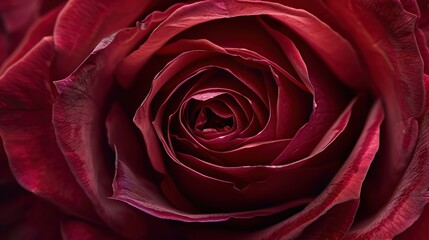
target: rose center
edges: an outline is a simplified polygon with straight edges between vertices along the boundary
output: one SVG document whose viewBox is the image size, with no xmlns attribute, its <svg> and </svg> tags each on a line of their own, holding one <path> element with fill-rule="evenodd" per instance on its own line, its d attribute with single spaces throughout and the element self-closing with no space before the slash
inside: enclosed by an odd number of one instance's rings
<svg viewBox="0 0 429 240">
<path fill-rule="evenodd" d="M 200 111 L 199 112 L 195 122 L 195 128 L 203 132 L 225 132 L 229 130 L 230 130 L 233 125 L 233 117 L 231 116 L 222 116 L 221 114 L 217 113 L 210 108 L 204 108 Z"/>
</svg>

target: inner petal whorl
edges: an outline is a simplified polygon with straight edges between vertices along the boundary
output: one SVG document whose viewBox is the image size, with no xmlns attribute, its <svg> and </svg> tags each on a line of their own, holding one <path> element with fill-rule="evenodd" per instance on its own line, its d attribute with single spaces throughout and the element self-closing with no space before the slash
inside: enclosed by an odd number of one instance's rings
<svg viewBox="0 0 429 240">
<path fill-rule="evenodd" d="M 211 131 L 220 132 L 226 132 L 231 129 L 232 126 L 234 121 L 232 116 L 223 116 L 214 110 L 214 109 L 208 107 L 200 110 L 196 119 L 194 127 L 199 130 L 203 132 L 213 132 Z"/>
</svg>

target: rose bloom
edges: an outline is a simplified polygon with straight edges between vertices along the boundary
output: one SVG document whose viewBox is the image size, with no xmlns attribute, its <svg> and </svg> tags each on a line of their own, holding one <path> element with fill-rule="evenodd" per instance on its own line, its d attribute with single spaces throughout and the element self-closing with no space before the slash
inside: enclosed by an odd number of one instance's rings
<svg viewBox="0 0 429 240">
<path fill-rule="evenodd" d="M 0 33 L 0 134 L 4 148 L 0 153 L 0 239 L 355 239 L 427 239 L 429 188 L 429 0 L 230 0 L 179 1 L 157 0 L 65 0 L 1 0 L 0 5 L 1 26 Z"/>
</svg>

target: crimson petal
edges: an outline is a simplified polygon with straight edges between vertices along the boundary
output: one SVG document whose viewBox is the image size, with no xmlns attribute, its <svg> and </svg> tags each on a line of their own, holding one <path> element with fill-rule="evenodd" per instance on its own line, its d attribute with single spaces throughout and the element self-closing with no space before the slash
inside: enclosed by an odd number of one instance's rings
<svg viewBox="0 0 429 240">
<path fill-rule="evenodd" d="M 427 160 L 429 156 L 429 114 L 425 114 L 420 124 L 419 135 L 412 159 L 405 173 L 402 177 L 400 183 L 395 190 L 387 205 L 381 209 L 371 218 L 357 224 L 352 228 L 345 239 L 390 239 L 405 230 L 415 222 L 423 212 L 425 206 L 429 201 L 429 194 L 428 190 L 429 180 L 429 163 Z"/>
<path fill-rule="evenodd" d="M 60 214 L 56 208 L 52 205 L 24 190 L 23 191 L 17 183 L 9 188 L 0 185 L 0 234 L 3 239 L 10 239 L 47 240 L 61 239 L 59 226 Z"/>
<path fill-rule="evenodd" d="M 112 186 L 113 174 L 109 170 L 106 149 L 104 123 L 104 115 L 107 114 L 109 101 L 107 99 L 111 93 L 112 87 L 114 83 L 113 72 L 117 64 L 133 47 L 140 38 L 141 31 L 135 28 L 121 30 L 121 31 L 105 39 L 98 45 L 93 53 L 74 73 L 64 80 L 54 82 L 60 94 L 54 105 L 53 123 L 59 144 L 69 166 L 74 175 L 85 191 L 100 216 L 109 226 L 120 234 L 129 237 L 141 237 L 150 231 L 148 226 L 142 227 L 139 223 L 147 221 L 148 216 L 123 203 L 108 198 L 112 193 Z"/>
<path fill-rule="evenodd" d="M 316 221 L 305 229 L 301 235 L 297 238 L 298 240 L 315 239 L 343 239 L 345 235 L 346 235 L 352 224 L 359 205 L 359 200 L 351 200 L 346 202 L 337 204 L 332 208 L 328 211 Z"/>
<path fill-rule="evenodd" d="M 121 161 L 118 161 L 117 180 L 118 186 L 113 197 L 112 198 L 125 202 L 150 214 L 163 219 L 170 219 L 187 222 L 215 222 L 224 221 L 233 218 L 252 218 L 256 216 L 267 216 L 278 212 L 283 209 L 288 209 L 296 206 L 300 206 L 309 202 L 311 200 L 303 198 L 284 204 L 275 207 L 249 211 L 220 213 L 201 213 L 181 210 L 169 203 L 152 182 L 145 179 L 145 176 L 138 175 Z"/>
<path fill-rule="evenodd" d="M 269 238 L 274 239 L 274 238 L 287 235 L 290 236 L 298 235 L 310 223 L 314 221 L 333 207 L 344 202 L 359 198 L 361 187 L 370 166 L 379 147 L 380 130 L 380 126 L 384 117 L 382 106 L 379 100 L 373 107 L 368 117 L 367 122 L 359 140 L 349 157 L 329 185 L 322 193 L 301 212 L 295 216 L 280 223 L 270 229 Z"/>
<path fill-rule="evenodd" d="M 98 1 L 96 0 L 70 0 L 64 8 L 56 23 L 54 34 L 55 45 L 58 55 L 56 60 L 57 70 L 60 77 L 64 77 L 71 73 L 88 55 L 97 44 L 101 40 L 119 29 L 132 23 L 143 13 L 147 11 L 164 5 L 170 1 L 166 0 L 160 0 L 155 2 L 143 0 L 132 0 L 127 2 L 127 4 L 113 0 Z M 121 9 L 121 11 L 116 10 Z"/>
<path fill-rule="evenodd" d="M 429 205 L 426 205 L 426 206 L 423 211 L 418 220 L 411 225 L 407 230 L 396 237 L 393 239 L 398 240 L 418 240 L 425 239 L 427 236 L 427 227 L 429 223 Z"/>
<path fill-rule="evenodd" d="M 93 240 L 97 239 L 110 240 L 120 240 L 123 239 L 107 229 L 92 225 L 91 223 L 85 222 L 81 220 L 65 217 L 62 218 L 61 225 L 61 231 L 62 239 L 67 240 Z"/>
<path fill-rule="evenodd" d="M 16 0 L 14 1 L 1 1 L 0 4 L 1 31 L 2 37 L 6 41 L 0 47 L 1 51 L 0 60 L 1 63 L 4 59 L 4 58 L 11 54 L 13 50 L 17 47 L 21 40 L 24 36 L 27 30 L 33 22 L 38 18 L 40 5 L 41 5 L 40 1 L 22 0 Z"/>
<path fill-rule="evenodd" d="M 56 93 L 50 79 L 50 71 L 55 52 L 52 38 L 45 38 L 24 57 L 10 68 L 0 79 L 0 116 L 1 134 L 12 171 L 21 185 L 28 190 L 57 204 L 66 212 L 94 219 L 95 217 L 89 200 L 76 181 L 70 171 L 59 148 L 51 122 L 52 116 L 52 106 Z"/>
<path fill-rule="evenodd" d="M 36 45 L 43 37 L 52 35 L 55 23 L 58 15 L 63 7 L 63 3 L 61 5 L 55 8 L 45 15 L 33 23 L 33 24 L 27 31 L 26 35 L 11 56 L 9 56 L 6 60 L 1 66 L 0 73 L 2 73 L 11 65 L 20 59 Z"/>
<path fill-rule="evenodd" d="M 387 203 L 390 196 L 398 184 L 399 177 L 403 174 L 412 154 L 418 135 L 418 127 L 415 118 L 422 115 L 425 105 L 425 99 L 423 73 L 424 68 L 415 35 L 416 21 L 416 15 L 406 11 L 399 1 L 364 1 L 360 0 L 354 1 L 349 0 L 341 1 L 326 1 L 328 5 L 349 31 L 362 56 L 368 64 L 372 81 L 369 85 L 376 94 L 384 99 L 386 116 L 385 129 L 382 138 L 383 144 L 378 158 L 375 162 L 364 186 L 365 203 L 371 208 L 371 212 Z M 384 8 L 379 8 L 380 4 Z"/>
</svg>

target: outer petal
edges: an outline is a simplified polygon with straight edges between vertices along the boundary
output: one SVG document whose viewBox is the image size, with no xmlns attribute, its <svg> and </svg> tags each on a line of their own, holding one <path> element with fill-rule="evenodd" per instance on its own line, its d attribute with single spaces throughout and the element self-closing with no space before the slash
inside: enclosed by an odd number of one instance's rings
<svg viewBox="0 0 429 240">
<path fill-rule="evenodd" d="M 390 239 L 405 230 L 415 222 L 422 213 L 425 206 L 429 201 L 429 192 L 428 188 L 429 184 L 429 132 L 429 114 L 426 114 L 423 119 L 420 125 L 420 132 L 417 145 L 411 162 L 402 178 L 400 184 L 396 189 L 388 204 L 377 212 L 373 217 L 364 222 L 362 222 L 352 228 L 346 239 Z M 425 221 L 423 217 L 422 221 Z"/>
<path fill-rule="evenodd" d="M 90 218 L 94 218 L 92 207 L 84 193 L 70 172 L 62 154 L 59 150 L 51 122 L 52 112 L 51 108 L 55 94 L 50 79 L 50 69 L 54 54 L 52 38 L 44 38 L 34 49 L 6 72 L 0 79 L 0 131 L 9 160 L 12 171 L 21 185 L 29 191 L 48 199 L 61 207 L 66 212 Z"/>
<path fill-rule="evenodd" d="M 416 16 L 405 11 L 400 4 L 394 1 L 384 1 L 346 1 L 331 3 L 332 7 L 345 21 L 345 23 L 350 25 L 351 33 L 355 37 L 362 54 L 367 60 L 374 81 L 372 86 L 378 94 L 380 94 L 388 104 L 387 109 L 389 115 L 394 114 L 393 117 L 400 112 L 402 118 L 417 117 L 421 115 L 424 101 L 423 75 L 423 66 L 416 39 L 415 32 Z M 365 32 L 362 32 L 362 25 L 369 26 L 368 22 L 372 22 L 372 27 L 367 27 Z M 340 13 L 348 15 L 342 17 Z M 398 17 L 391 18 L 392 14 Z M 355 14 L 350 16 L 350 12 Z M 380 61 L 375 61 L 375 58 Z"/>
<path fill-rule="evenodd" d="M 13 1 L 0 1 L 0 17 L 2 26 L 0 32 L 4 34 L 5 39 L 4 46 L 2 43 L 0 46 L 3 56 L 0 56 L 0 62 L 16 48 L 20 41 L 23 37 L 29 26 L 37 19 L 40 5 L 40 1 L 24 0 L 17 0 Z"/>
<path fill-rule="evenodd" d="M 359 200 L 349 200 L 351 201 L 344 202 L 337 205 L 328 211 L 315 222 L 305 229 L 298 239 L 304 240 L 309 239 L 320 239 L 318 240 L 327 239 L 342 239 L 347 233 L 354 220 L 356 212 L 358 208 L 359 204 Z"/>
<path fill-rule="evenodd" d="M 137 28 L 126 29 L 103 40 L 97 47 L 93 54 L 68 78 L 56 82 L 56 86 L 60 94 L 54 105 L 53 121 L 58 141 L 71 170 L 89 197 L 101 218 L 116 232 L 126 237 L 133 238 L 143 237 L 153 230 L 152 224 L 157 225 L 157 220 L 121 202 L 109 199 L 112 193 L 113 170 L 109 164 L 111 160 L 106 140 L 104 118 L 107 113 L 110 103 L 109 99 L 114 82 L 113 73 L 117 63 L 133 47 L 140 32 Z"/>
<path fill-rule="evenodd" d="M 60 238 L 59 219 L 59 214 L 55 208 L 50 204 L 38 198 L 32 194 L 22 189 L 18 184 L 14 183 L 4 184 L 0 183 L 0 235 L 2 239 L 13 240 L 19 240 L 23 239 L 34 240 L 56 240 Z"/>
<path fill-rule="evenodd" d="M 425 98 L 423 76 L 423 64 L 416 40 L 415 32 L 416 24 L 416 16 L 404 10 L 399 1 L 391 1 L 387 0 L 377 1 L 348 0 L 338 1 L 333 0 L 326 2 L 337 16 L 344 27 L 348 29 L 362 56 L 366 61 L 373 80 L 371 87 L 375 93 L 384 99 L 386 111 L 386 119 L 385 130 L 382 139 L 383 144 L 377 161 L 375 161 L 364 185 L 364 198 L 361 204 L 369 206 L 368 212 L 372 213 L 386 203 L 397 185 L 399 178 L 403 173 L 412 154 L 417 137 L 418 127 L 414 118 L 422 115 L 425 104 Z"/>
<path fill-rule="evenodd" d="M 57 62 L 59 76 L 63 77 L 71 73 L 78 65 L 83 60 L 84 60 L 101 39 L 136 21 L 139 16 L 150 9 L 161 6 L 169 2 L 168 0 L 153 1 L 141 0 L 131 0 L 124 3 L 120 1 L 112 0 L 99 1 L 97 0 L 72 0 L 67 3 L 59 18 L 54 31 L 54 36 L 55 46 L 58 53 Z"/>
<path fill-rule="evenodd" d="M 292 236 L 299 233 L 308 222 L 313 222 L 320 216 L 336 205 L 355 199 L 359 198 L 361 187 L 370 165 L 374 158 L 379 146 L 380 128 L 384 116 L 380 102 L 376 102 L 368 117 L 365 127 L 355 147 L 342 167 L 331 182 L 329 186 L 324 190 L 320 196 L 307 206 L 305 210 L 296 216 L 289 219 L 275 227 L 274 234 L 270 234 L 270 239 L 276 239 L 277 237 Z"/>
<path fill-rule="evenodd" d="M 34 22 L 32 26 L 28 30 L 26 36 L 22 40 L 20 44 L 11 56 L 9 56 L 7 60 L 2 64 L 0 70 L 0 74 L 4 72 L 8 67 L 17 61 L 21 58 L 35 46 L 43 37 L 52 35 L 56 19 L 63 6 L 64 5 L 60 5 L 52 10 L 48 13 Z"/>
<path fill-rule="evenodd" d="M 63 240 L 93 240 L 97 239 L 110 240 L 120 240 L 121 238 L 111 231 L 111 230 L 93 225 L 89 223 L 80 220 L 63 217 L 61 224 L 61 232 Z"/>
<path fill-rule="evenodd" d="M 0 137 L 0 185 L 3 184 L 7 183 L 14 182 L 14 178 L 11 172 L 10 173 L 9 165 L 5 151 L 3 147 L 3 142 Z"/>
<path fill-rule="evenodd" d="M 427 226 L 429 226 L 429 206 L 427 205 L 423 211 L 421 215 L 417 221 L 413 223 L 413 225 L 404 232 L 395 238 L 395 240 L 421 240 L 427 238 Z"/>
</svg>

